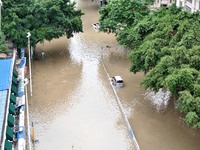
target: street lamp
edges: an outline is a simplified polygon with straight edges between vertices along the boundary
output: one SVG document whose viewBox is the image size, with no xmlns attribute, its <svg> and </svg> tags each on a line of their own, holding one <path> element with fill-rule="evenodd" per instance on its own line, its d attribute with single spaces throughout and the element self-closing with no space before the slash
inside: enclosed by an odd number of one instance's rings
<svg viewBox="0 0 200 150">
<path fill-rule="evenodd" d="M 29 61 L 29 70 L 30 84 L 30 96 L 32 96 L 32 80 L 31 67 L 31 55 L 30 57 L 31 53 L 30 44 L 30 39 L 31 33 L 29 32 L 27 32 L 28 43 L 28 47 Z"/>
<path fill-rule="evenodd" d="M 3 5 L 3 2 L 0 0 L 0 33 L 1 31 L 1 9 Z"/>
</svg>

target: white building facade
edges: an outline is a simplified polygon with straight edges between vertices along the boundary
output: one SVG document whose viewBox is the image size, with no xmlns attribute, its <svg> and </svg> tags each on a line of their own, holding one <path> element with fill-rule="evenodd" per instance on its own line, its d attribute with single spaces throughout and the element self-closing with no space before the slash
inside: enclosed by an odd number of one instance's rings
<svg viewBox="0 0 200 150">
<path fill-rule="evenodd" d="M 155 0 L 153 4 L 153 5 L 150 6 L 150 8 L 155 9 L 159 8 L 165 6 L 163 7 L 168 7 L 172 5 L 174 3 L 176 3 L 177 8 L 178 7 L 182 7 L 186 10 L 193 13 L 194 12 L 200 10 L 200 0 Z"/>
<path fill-rule="evenodd" d="M 151 4 L 151 8 L 156 9 L 162 7 L 168 7 L 172 5 L 174 2 L 175 4 L 175 0 L 155 0 L 153 4 L 152 6 Z"/>
<path fill-rule="evenodd" d="M 200 10 L 200 0 L 177 0 L 176 3 L 177 8 L 178 7 L 182 7 L 186 10 L 190 12 L 194 12 Z"/>
</svg>

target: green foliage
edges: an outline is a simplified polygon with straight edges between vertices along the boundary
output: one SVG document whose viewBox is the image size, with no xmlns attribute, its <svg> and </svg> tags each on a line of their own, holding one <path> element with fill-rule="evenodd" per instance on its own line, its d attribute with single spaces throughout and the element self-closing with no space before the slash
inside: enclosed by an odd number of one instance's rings
<svg viewBox="0 0 200 150">
<path fill-rule="evenodd" d="M 186 116 L 185 120 L 187 125 L 191 125 L 196 128 L 199 128 L 200 122 L 200 97 L 196 97 L 192 96 L 190 92 L 186 91 L 183 91 L 179 93 L 179 98 L 177 102 L 178 102 L 178 106 L 181 112 L 183 112 L 187 115 Z"/>
<path fill-rule="evenodd" d="M 189 127 L 189 125 L 193 125 L 193 127 L 199 127 L 199 123 L 200 119 L 196 113 L 194 112 L 188 112 L 186 116 L 186 123 Z"/>
<path fill-rule="evenodd" d="M 194 84 L 193 87 L 192 92 L 194 93 L 192 93 L 194 97 L 200 97 L 200 84 L 198 82 Z"/>
<path fill-rule="evenodd" d="M 2 14 L 3 18 L 3 24 L 2 28 L 6 37 L 11 39 L 19 47 L 27 47 L 27 41 L 26 37 L 29 30 L 31 33 L 31 42 L 33 46 L 40 42 L 44 41 L 45 39 L 50 41 L 54 38 L 58 38 L 62 36 L 66 36 L 69 38 L 73 36 L 73 33 L 82 32 L 82 25 L 81 16 L 84 14 L 79 10 L 75 10 L 75 2 L 70 3 L 70 0 L 51 0 L 45 1 L 23 0 L 17 0 L 19 1 L 11 0 L 5 0 L 3 6 Z"/>
<path fill-rule="evenodd" d="M 178 102 L 178 106 L 181 112 L 187 113 L 195 110 L 195 102 L 196 102 L 194 97 L 190 94 L 191 93 L 187 91 L 183 91 L 179 93 L 179 98 L 177 102 Z"/>
<path fill-rule="evenodd" d="M 175 60 L 173 57 L 169 56 L 165 56 L 165 58 L 164 56 L 155 67 L 149 71 L 143 80 L 142 83 L 145 87 L 146 88 L 150 88 L 154 90 L 154 91 L 158 91 L 160 88 L 164 88 L 163 82 L 168 75 L 169 74 L 173 71 L 174 64 Z"/>
<path fill-rule="evenodd" d="M 142 3 L 142 1 L 134 0 L 116 0 L 112 1 L 107 5 L 100 10 L 100 22 L 101 26 L 100 29 L 102 31 L 113 30 L 111 31 L 117 34 L 120 30 L 124 30 L 125 28 L 129 28 L 133 23 L 139 20 L 149 13 L 149 10 L 146 4 Z"/>
<path fill-rule="evenodd" d="M 199 58 L 200 54 L 200 46 L 195 46 L 188 52 L 189 54 L 189 59 L 190 57 L 189 62 L 191 68 L 195 68 L 196 70 L 200 71 L 200 56 Z"/>
<path fill-rule="evenodd" d="M 188 90 L 188 91 L 192 91 L 193 87 L 193 86 L 195 82 L 196 72 L 197 74 L 196 70 L 189 68 L 183 68 L 179 69 L 174 69 L 174 71 L 166 77 L 164 81 L 163 81 L 166 88 L 170 90 L 171 92 L 175 94 L 179 93 L 179 91 Z"/>
<path fill-rule="evenodd" d="M 151 16 L 144 18 L 143 20 L 137 23 L 135 23 L 135 27 L 133 28 L 130 27 L 120 31 L 118 34 L 117 39 L 121 45 L 123 45 L 127 47 L 133 47 L 131 48 L 137 47 L 141 44 L 144 38 L 145 37 L 150 33 L 152 32 L 154 28 L 157 23 L 153 23 Z"/>
<path fill-rule="evenodd" d="M 147 72 L 155 66 L 158 62 L 164 56 L 162 52 L 171 48 L 175 48 L 178 44 L 180 48 L 182 46 L 182 50 L 193 47 L 191 45 L 195 45 L 197 41 L 195 42 L 196 41 L 191 42 L 190 38 L 184 38 L 185 42 L 191 43 L 193 44 L 187 44 L 187 47 L 183 47 L 186 45 L 183 41 L 182 37 L 187 37 L 188 33 L 182 32 L 181 24 L 182 24 L 180 20 L 179 16 L 169 11 L 172 9 L 166 10 L 167 9 L 162 9 L 152 14 L 151 14 L 143 19 L 141 22 L 146 22 L 146 26 L 148 23 L 147 29 L 143 30 L 145 32 L 142 32 L 138 29 L 139 23 L 131 28 L 130 30 L 133 31 L 129 34 L 137 35 L 139 36 L 134 36 L 132 42 L 128 41 L 127 38 L 119 37 L 118 38 L 124 45 L 132 46 L 133 51 L 132 51 L 130 55 L 134 55 L 139 51 L 143 51 L 144 57 L 146 60 L 143 60 L 144 64 L 142 64 L 146 67 L 141 67 L 141 71 Z M 139 69 L 136 70 L 134 66 L 131 66 L 132 70 L 130 70 L 134 72 L 138 71 Z M 133 56 L 131 60 L 134 64 L 137 60 Z M 157 51 L 153 53 L 155 54 L 153 58 L 152 57 L 152 53 L 149 53 L 149 51 Z M 147 57 L 152 58 L 152 59 L 147 61 Z M 187 32 L 191 32 L 191 28 L 189 31 L 187 28 Z M 182 13 L 181 9 L 179 12 Z M 133 43 L 131 44 L 126 44 L 128 43 Z M 120 40 L 123 38 L 123 41 Z M 179 27 L 180 29 L 181 31 L 179 31 Z M 122 35 L 124 34 L 120 34 L 118 35 Z M 178 55 L 181 57 L 179 53 Z M 177 49 L 180 50 L 181 52 L 181 49 Z M 123 32 L 125 31 L 120 31 Z M 127 40 L 128 42 L 125 41 Z M 175 43 L 177 44 L 172 44 Z"/>
<path fill-rule="evenodd" d="M 141 84 L 146 88 L 149 88 L 157 91 L 161 88 L 167 89 L 178 98 L 178 104 L 180 111 L 186 114 L 186 123 L 194 127 L 200 128 L 200 88 L 200 30 L 199 26 L 200 22 L 200 12 L 190 13 L 179 8 L 173 5 L 168 9 L 162 8 L 154 12 L 149 12 L 149 10 L 137 9 L 132 13 L 131 9 L 124 11 L 127 6 L 136 3 L 134 0 L 126 2 L 123 0 L 115 0 L 100 11 L 101 17 L 100 21 L 101 25 L 101 30 L 111 29 L 116 33 L 117 39 L 120 44 L 133 49 L 129 52 L 128 56 L 132 63 L 130 71 L 134 73 L 141 71 L 145 73 L 145 77 Z M 139 7 L 146 7 L 146 5 L 137 1 Z M 131 17 L 130 13 L 134 14 Z M 124 17 L 126 13 L 126 17 Z"/>
<path fill-rule="evenodd" d="M 0 53 L 3 53 L 8 54 L 9 50 L 7 45 L 6 44 L 2 33 L 0 33 Z"/>
</svg>

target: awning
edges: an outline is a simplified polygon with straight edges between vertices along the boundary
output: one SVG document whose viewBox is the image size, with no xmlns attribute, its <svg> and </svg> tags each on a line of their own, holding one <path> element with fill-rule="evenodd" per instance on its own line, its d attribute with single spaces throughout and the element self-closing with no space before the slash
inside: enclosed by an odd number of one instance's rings
<svg viewBox="0 0 200 150">
<path fill-rule="evenodd" d="M 13 71 L 13 75 L 16 79 L 18 77 L 18 73 L 15 68 Z"/>
<path fill-rule="evenodd" d="M 8 126 L 7 125 L 6 134 L 6 139 L 12 141 L 13 141 L 13 130 Z"/>
<path fill-rule="evenodd" d="M 10 114 L 8 114 L 8 125 L 9 127 L 13 127 L 14 125 L 14 117 Z"/>
<path fill-rule="evenodd" d="M 10 94 L 10 102 L 14 104 L 16 104 L 16 96 L 15 96 L 12 94 Z"/>
<path fill-rule="evenodd" d="M 16 86 L 17 86 L 17 80 L 13 75 L 12 80 L 12 84 Z"/>
<path fill-rule="evenodd" d="M 12 85 L 11 90 L 12 94 L 13 92 L 15 96 L 17 93 L 17 87 L 13 85 Z"/>
<path fill-rule="evenodd" d="M 4 150 L 12 150 L 12 143 L 7 140 L 5 140 Z"/>
<path fill-rule="evenodd" d="M 13 115 L 15 115 L 15 106 L 11 104 L 9 106 L 9 113 Z"/>
</svg>

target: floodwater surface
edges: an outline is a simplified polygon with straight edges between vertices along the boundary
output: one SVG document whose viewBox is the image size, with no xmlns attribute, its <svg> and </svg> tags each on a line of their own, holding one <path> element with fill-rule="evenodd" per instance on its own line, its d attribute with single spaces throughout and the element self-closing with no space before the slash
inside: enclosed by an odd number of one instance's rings
<svg viewBox="0 0 200 150">
<path fill-rule="evenodd" d="M 129 72 L 131 62 L 126 58 L 127 50 L 118 45 L 113 34 L 101 33 L 92 28 L 91 24 L 98 22 L 99 15 L 98 12 L 98 0 L 92 3 L 91 0 L 77 0 L 77 6 L 86 14 L 82 17 L 84 33 L 75 34 L 74 38 L 68 39 L 61 37 L 50 42 L 46 42 L 37 45 L 37 53 L 44 51 L 46 54 L 46 58 L 33 61 L 32 71 L 33 73 L 33 97 L 29 100 L 31 121 L 34 123 L 35 137 L 39 142 L 34 145 L 35 150 L 97 150 L 135 150 L 134 145 L 129 133 L 125 122 L 118 106 L 107 76 L 102 66 L 102 59 L 110 76 L 119 75 L 124 79 L 125 84 L 125 88 L 116 89 L 138 142 L 142 150 L 199 150 L 200 144 L 199 140 L 200 134 L 198 130 L 191 129 L 185 126 L 183 116 L 175 109 L 174 100 L 169 100 L 170 94 L 161 92 L 156 95 L 149 91 L 145 91 L 140 85 L 143 75 L 142 73 L 133 74 Z"/>
</svg>

